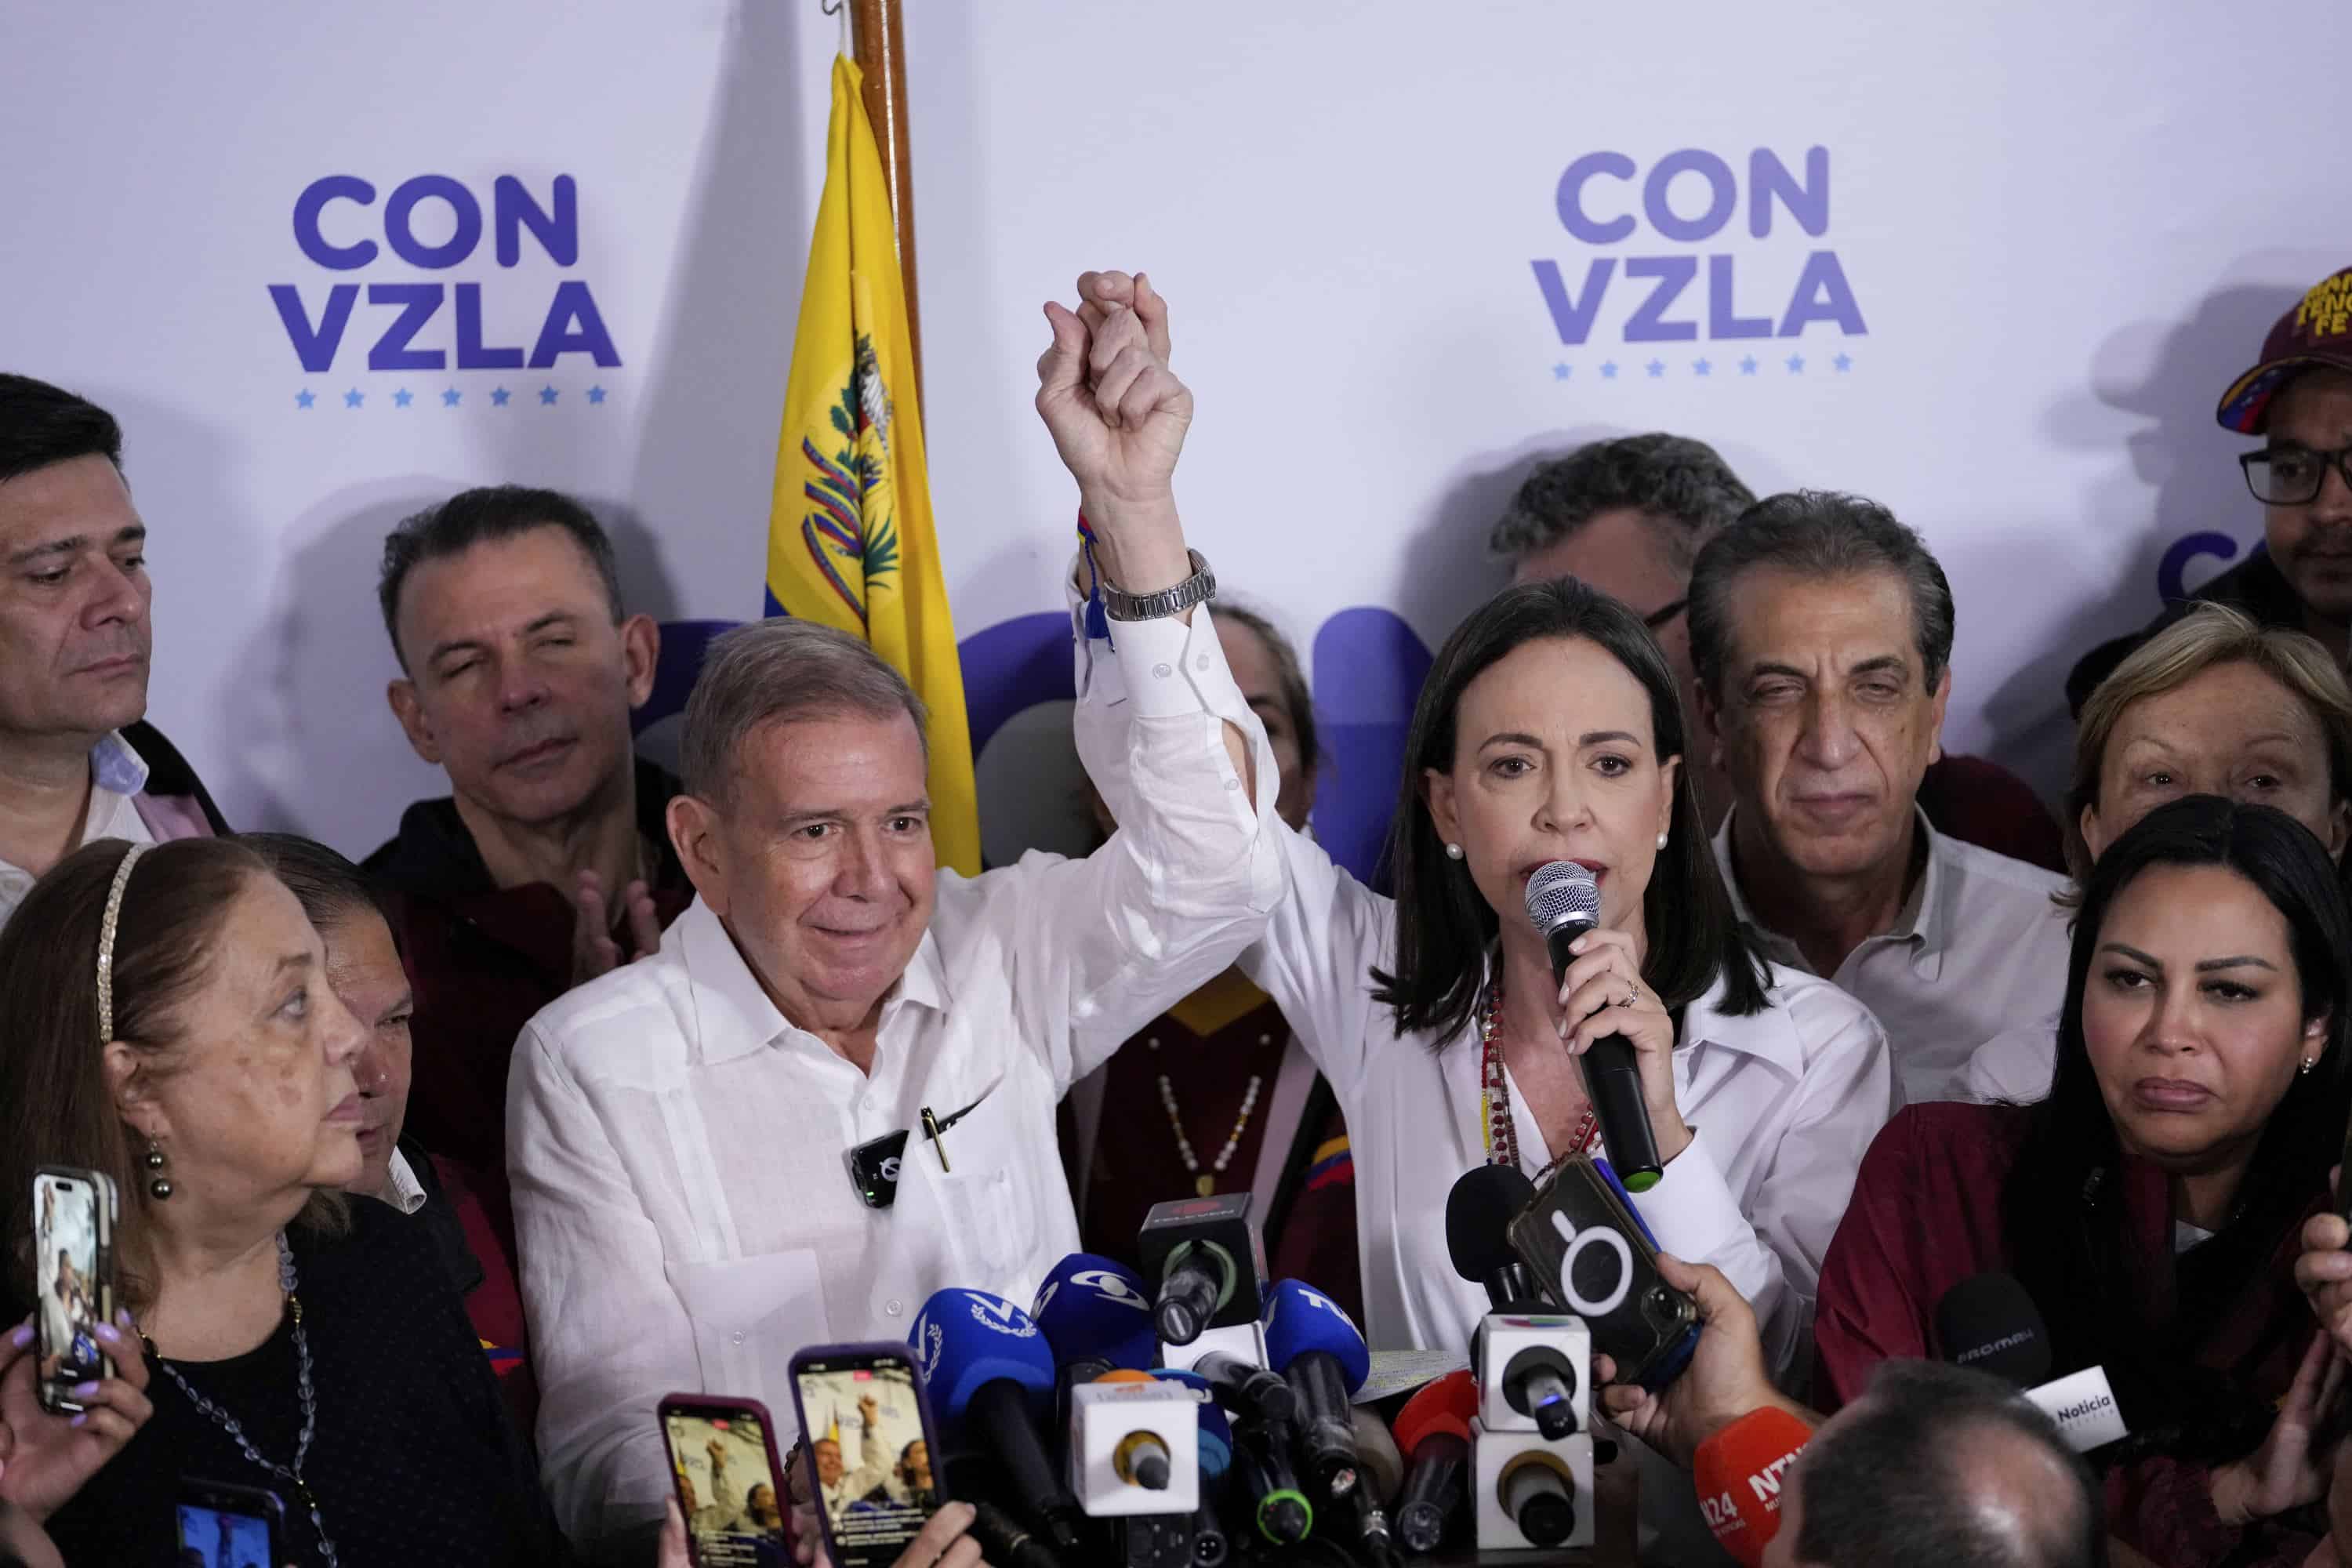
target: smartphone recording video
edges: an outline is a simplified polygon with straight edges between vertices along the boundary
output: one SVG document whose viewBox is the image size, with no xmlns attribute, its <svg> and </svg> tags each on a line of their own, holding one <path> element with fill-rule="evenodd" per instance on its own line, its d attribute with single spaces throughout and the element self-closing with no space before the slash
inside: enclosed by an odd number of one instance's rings
<svg viewBox="0 0 2352 1568">
<path fill-rule="evenodd" d="M 660 1413 L 695 1568 L 783 1568 L 790 1561 L 785 1543 L 784 1490 L 765 1410 L 751 1401 L 699 1400 L 677 1394 L 662 1402 Z"/>
<path fill-rule="evenodd" d="M 100 1348 L 94 1331 L 110 1316 L 112 1305 L 105 1253 L 110 1217 L 110 1186 L 99 1173 L 45 1168 L 36 1174 L 34 1188 L 34 1278 L 37 1299 L 37 1378 L 41 1405 L 51 1413 L 79 1412 L 83 1407 L 69 1393 L 77 1384 L 112 1377 L 115 1368 Z"/>
<path fill-rule="evenodd" d="M 177 1554 L 173 1568 L 278 1568 L 278 1532 L 283 1515 L 281 1500 L 273 1493 L 256 1489 L 183 1478 L 177 1510 Z"/>
<path fill-rule="evenodd" d="M 922 1528 L 940 1501 L 932 1468 L 931 1443 L 913 1366 L 903 1352 L 874 1347 L 844 1347 L 837 1352 L 811 1351 L 794 1360 L 795 1399 L 802 1415 L 826 1542 L 841 1568 L 887 1568 Z"/>
</svg>

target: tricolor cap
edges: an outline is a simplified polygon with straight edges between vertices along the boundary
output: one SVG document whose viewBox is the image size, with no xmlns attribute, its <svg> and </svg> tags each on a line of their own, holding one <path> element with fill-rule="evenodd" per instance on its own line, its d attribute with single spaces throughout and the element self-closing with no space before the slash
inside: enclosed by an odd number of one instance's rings
<svg viewBox="0 0 2352 1568">
<path fill-rule="evenodd" d="M 2235 379 L 2221 400 L 2216 417 L 2224 428 L 2248 435 L 2263 434 L 2272 399 L 2290 376 L 2309 368 L 2333 368 L 2352 374 L 2352 267 L 2347 267 L 2316 284 L 2276 322 L 2265 341 L 2260 363 Z"/>
</svg>

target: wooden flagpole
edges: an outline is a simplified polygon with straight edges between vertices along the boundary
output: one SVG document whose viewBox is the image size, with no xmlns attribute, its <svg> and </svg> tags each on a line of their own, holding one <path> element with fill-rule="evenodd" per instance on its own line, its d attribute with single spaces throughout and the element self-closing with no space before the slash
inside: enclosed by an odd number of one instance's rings
<svg viewBox="0 0 2352 1568">
<path fill-rule="evenodd" d="M 875 129 L 889 193 L 907 307 L 909 346 L 919 403 L 922 402 L 923 382 L 917 273 L 917 260 L 900 0 L 850 0 L 855 59 L 862 74 L 864 107 Z"/>
</svg>

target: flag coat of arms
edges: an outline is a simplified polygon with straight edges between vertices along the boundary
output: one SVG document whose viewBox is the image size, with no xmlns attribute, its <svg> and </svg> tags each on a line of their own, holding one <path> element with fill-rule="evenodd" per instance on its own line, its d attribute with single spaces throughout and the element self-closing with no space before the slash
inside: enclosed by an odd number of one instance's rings
<svg viewBox="0 0 2352 1568">
<path fill-rule="evenodd" d="M 767 555 L 767 611 L 820 622 L 857 635 L 905 676 L 928 709 L 932 837 L 940 864 L 972 876 L 981 869 L 976 797 L 961 670 L 932 515 L 896 232 L 877 143 L 860 96 L 861 72 L 847 57 L 835 60 L 825 179 L 812 240 L 779 440 Z"/>
</svg>

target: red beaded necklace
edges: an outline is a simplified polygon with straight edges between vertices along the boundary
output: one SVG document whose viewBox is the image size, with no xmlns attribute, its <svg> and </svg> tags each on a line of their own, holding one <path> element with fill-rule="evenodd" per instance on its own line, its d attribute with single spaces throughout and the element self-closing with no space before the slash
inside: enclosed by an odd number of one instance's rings
<svg viewBox="0 0 2352 1568">
<path fill-rule="evenodd" d="M 1504 1071 L 1499 1041 L 1505 987 L 1499 972 L 1491 983 L 1481 1028 L 1482 1135 L 1487 1163 L 1520 1168 L 1520 1152 Z M 1598 1131 L 1596 1112 L 1589 1105 L 1565 1149 L 1556 1152 L 1556 1159 L 1591 1151 Z"/>
</svg>

